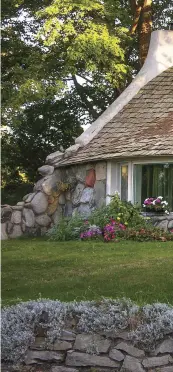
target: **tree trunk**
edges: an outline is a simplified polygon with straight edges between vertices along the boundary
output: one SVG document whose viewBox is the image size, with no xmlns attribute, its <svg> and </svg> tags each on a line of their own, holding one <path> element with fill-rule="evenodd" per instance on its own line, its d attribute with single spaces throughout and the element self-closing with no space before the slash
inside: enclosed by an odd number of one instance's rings
<svg viewBox="0 0 173 372">
<path fill-rule="evenodd" d="M 147 56 L 152 28 L 152 0 L 142 0 L 137 2 L 137 0 L 130 0 L 131 8 L 134 18 L 133 24 L 129 33 L 134 34 L 136 31 L 138 35 L 139 45 L 139 57 L 141 66 L 143 65 Z"/>
<path fill-rule="evenodd" d="M 152 0 L 144 0 L 144 4 L 142 9 L 139 26 L 139 49 L 140 61 L 141 65 L 143 65 L 147 56 L 150 40 L 152 28 Z"/>
</svg>

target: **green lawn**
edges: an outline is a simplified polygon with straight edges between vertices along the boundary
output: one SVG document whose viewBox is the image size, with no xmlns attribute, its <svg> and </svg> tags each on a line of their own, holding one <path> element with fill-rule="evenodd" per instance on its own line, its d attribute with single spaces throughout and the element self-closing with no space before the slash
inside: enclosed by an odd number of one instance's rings
<svg viewBox="0 0 173 372">
<path fill-rule="evenodd" d="M 40 297 L 63 300 L 62 301 L 98 299 L 102 297 L 128 297 L 140 304 L 149 303 L 156 301 L 164 302 L 173 304 L 173 242 L 153 242 L 141 243 L 127 241 L 116 243 L 88 242 L 53 242 L 36 239 L 18 240 L 4 241 L 2 244 L 2 304 L 12 304 L 22 300 L 36 299 Z"/>
</svg>

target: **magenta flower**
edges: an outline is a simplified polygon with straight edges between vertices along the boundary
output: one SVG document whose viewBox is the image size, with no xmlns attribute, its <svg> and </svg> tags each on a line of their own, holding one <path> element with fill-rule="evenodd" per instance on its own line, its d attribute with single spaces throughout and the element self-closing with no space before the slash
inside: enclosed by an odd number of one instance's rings
<svg viewBox="0 0 173 372">
<path fill-rule="evenodd" d="M 155 201 L 157 203 L 161 203 L 161 200 L 157 198 Z"/>
</svg>

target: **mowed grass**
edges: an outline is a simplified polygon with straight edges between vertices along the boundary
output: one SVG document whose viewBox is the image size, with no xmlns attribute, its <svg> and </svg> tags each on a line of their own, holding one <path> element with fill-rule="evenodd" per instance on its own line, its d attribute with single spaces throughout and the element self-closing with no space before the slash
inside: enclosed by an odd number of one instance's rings
<svg viewBox="0 0 173 372">
<path fill-rule="evenodd" d="M 2 242 L 2 305 L 11 305 L 17 302 L 33 299 L 43 298 L 58 299 L 62 301 L 85 300 L 99 299 L 103 297 L 119 298 L 125 297 L 130 298 L 139 304 L 152 303 L 156 301 L 169 303 L 173 304 L 173 242 L 149 242 L 145 243 L 125 241 L 116 243 L 88 242 L 52 242 L 39 239 L 31 239 L 29 240 L 10 240 Z"/>
</svg>

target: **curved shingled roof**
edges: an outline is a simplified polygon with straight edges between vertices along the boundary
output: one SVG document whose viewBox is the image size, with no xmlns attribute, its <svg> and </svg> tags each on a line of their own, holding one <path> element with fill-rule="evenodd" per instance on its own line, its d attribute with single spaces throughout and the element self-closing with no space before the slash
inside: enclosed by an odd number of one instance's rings
<svg viewBox="0 0 173 372">
<path fill-rule="evenodd" d="M 96 160 L 111 159 L 115 158 L 119 159 L 128 158 L 137 158 L 149 156 L 173 156 L 173 67 L 171 67 L 146 84 L 130 102 L 108 123 L 101 129 L 97 136 L 94 137 L 89 144 L 82 148 L 73 156 L 63 160 L 59 165 L 60 166 L 80 163 L 84 163 Z"/>
</svg>

